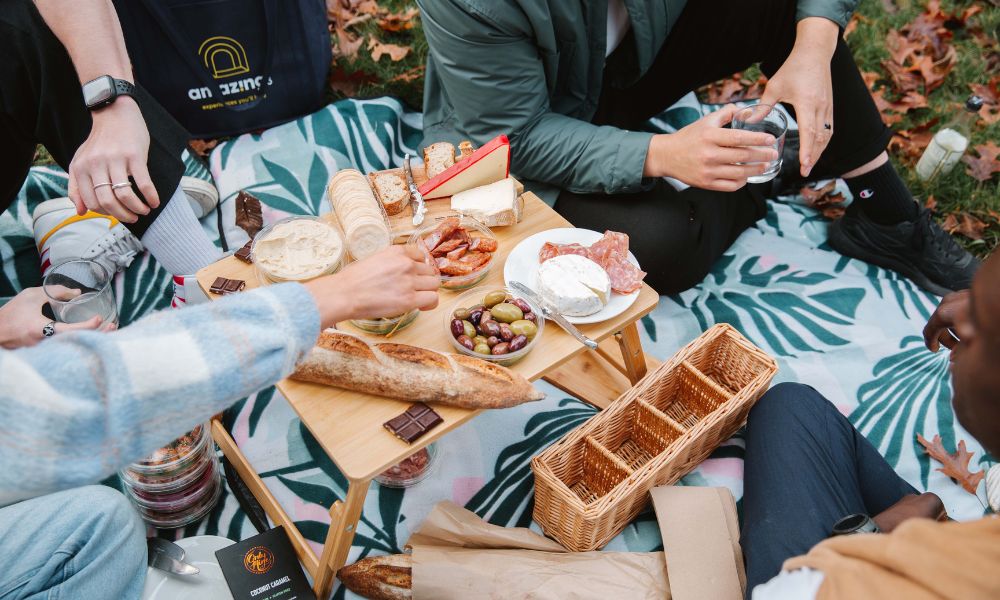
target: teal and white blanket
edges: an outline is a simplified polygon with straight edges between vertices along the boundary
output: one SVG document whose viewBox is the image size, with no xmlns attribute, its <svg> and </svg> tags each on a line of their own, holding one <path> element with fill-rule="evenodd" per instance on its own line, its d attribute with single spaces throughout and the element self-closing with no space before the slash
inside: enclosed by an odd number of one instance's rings
<svg viewBox="0 0 1000 600">
<path fill-rule="evenodd" d="M 770 202 L 767 217 L 742 235 L 699 286 L 680 295 L 666 296 L 640 327 L 646 351 L 663 360 L 714 323 L 728 322 L 777 359 L 781 368 L 776 380 L 810 383 L 839 407 L 912 485 L 939 493 L 953 517 L 966 520 L 982 514 L 982 504 L 938 472 L 914 439 L 918 431 L 928 438 L 939 433 L 948 449 L 964 438 L 974 453 L 973 465 L 989 466 L 982 450 L 957 423 L 951 410 L 947 351 L 932 355 L 923 347 L 920 331 L 939 300 L 895 274 L 836 254 L 826 244 L 827 222 L 815 211 L 790 198 Z M 349 560 L 372 554 L 400 552 L 409 535 L 437 501 L 449 499 L 500 525 L 531 526 L 533 479 L 529 467 L 531 457 L 594 414 L 594 409 L 541 382 L 548 399 L 509 410 L 487 412 L 440 440 L 437 466 L 431 478 L 406 491 L 372 486 Z M 323 191 L 331 173 L 348 166 L 368 171 L 401 165 L 403 154 L 413 153 L 420 137 L 421 117 L 391 99 L 339 101 L 314 114 L 256 135 L 248 134 L 219 145 L 210 155 L 210 173 L 189 157 L 189 174 L 213 179 L 221 192 L 230 247 L 240 247 L 246 236 L 232 226 L 232 201 L 239 189 L 247 189 L 264 201 L 266 223 L 290 214 L 318 214 L 329 210 Z M 235 405 L 228 416 L 235 439 L 318 553 L 327 534 L 329 505 L 345 494 L 346 482 L 284 400 L 272 387 Z M 65 194 L 66 175 L 56 168 L 34 168 L 14 207 L 0 217 L 0 253 L 3 257 L 0 296 L 8 296 L 25 286 L 38 284 L 37 258 L 30 230 L 30 209 L 45 199 Z M 123 325 L 169 304 L 169 276 L 146 254 L 118 278 L 116 288 Z M 743 442 L 738 434 L 681 483 L 685 485 L 725 485 L 741 498 Z M 178 535 L 217 534 L 239 540 L 255 532 L 229 491 L 208 518 Z M 648 510 L 607 547 L 613 550 L 649 551 L 661 546 L 654 518 Z M 691 95 L 650 124 L 665 130 L 691 122 L 706 110 Z M 214 215 L 205 220 L 205 232 L 218 239 Z"/>
</svg>

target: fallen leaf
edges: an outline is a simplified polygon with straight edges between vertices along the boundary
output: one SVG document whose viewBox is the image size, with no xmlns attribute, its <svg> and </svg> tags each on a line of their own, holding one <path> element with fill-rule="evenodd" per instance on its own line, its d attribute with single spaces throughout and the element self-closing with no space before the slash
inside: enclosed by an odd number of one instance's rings
<svg viewBox="0 0 1000 600">
<path fill-rule="evenodd" d="M 378 62 L 383 55 L 388 55 L 393 62 L 397 62 L 403 59 L 411 50 L 412 48 L 393 44 L 383 43 L 373 37 L 369 39 L 367 47 L 371 54 L 373 61 Z"/>
<path fill-rule="evenodd" d="M 217 146 L 220 140 L 216 139 L 193 139 L 189 141 L 189 145 L 195 152 L 195 153 L 204 158 L 208 156 L 211 150 Z"/>
<path fill-rule="evenodd" d="M 949 453 L 944 449 L 940 436 L 935 434 L 932 442 L 928 442 L 919 432 L 916 439 L 924 448 L 927 454 L 942 464 L 941 468 L 936 469 L 957 482 L 970 494 L 975 495 L 979 484 L 985 476 L 985 471 L 981 470 L 975 473 L 970 472 L 969 465 L 973 453 L 967 451 L 964 440 L 958 441 L 958 448 L 955 453 Z"/>
<path fill-rule="evenodd" d="M 903 162 L 911 164 L 920 157 L 934 135 L 934 129 L 938 122 L 939 118 L 934 118 L 922 124 L 907 130 L 896 131 L 890 142 L 889 146 Z"/>
<path fill-rule="evenodd" d="M 345 58 L 351 60 L 355 59 L 362 44 L 363 40 L 360 36 L 356 36 L 350 33 L 344 28 L 338 26 L 335 30 L 337 41 L 335 56 Z"/>
<path fill-rule="evenodd" d="M 1000 121 L 1000 75 L 997 75 L 985 84 L 969 84 L 970 91 L 984 99 L 984 105 L 979 114 L 979 118 L 987 124 L 992 124 Z"/>
<path fill-rule="evenodd" d="M 845 197 L 840 192 L 835 192 L 836 186 L 836 180 L 831 180 L 826 184 L 817 188 L 810 186 L 806 186 L 800 189 L 800 194 L 808 205 L 820 211 L 823 216 L 828 219 L 836 219 L 843 216 L 845 209 L 844 205 Z"/>
<path fill-rule="evenodd" d="M 991 141 L 974 147 L 978 155 L 977 158 L 967 154 L 961 159 L 967 166 L 967 173 L 978 181 L 989 181 L 995 173 L 1000 173 L 1000 160 L 997 159 L 1000 154 L 1000 147 Z"/>
<path fill-rule="evenodd" d="M 362 85 L 373 83 L 377 80 L 371 75 L 359 70 L 349 73 L 339 66 L 334 65 L 329 74 L 328 81 L 331 89 L 342 94 L 346 97 L 352 97 L 357 96 Z"/>
<path fill-rule="evenodd" d="M 395 13 L 388 13 L 378 18 L 378 25 L 382 30 L 390 32 L 398 32 L 414 28 L 414 18 L 419 14 L 419 10 L 415 8 L 411 9 L 403 12 Z"/>
<path fill-rule="evenodd" d="M 424 65 L 419 65 L 398 75 L 389 80 L 391 82 L 397 82 L 410 83 L 419 79 L 424 75 L 425 67 Z"/>
<path fill-rule="evenodd" d="M 955 213 L 949 213 L 941 227 L 951 234 L 958 233 L 970 239 L 975 240 L 983 239 L 984 232 L 988 226 L 988 224 L 972 214 L 963 211 Z"/>
<path fill-rule="evenodd" d="M 934 195 L 929 195 L 924 204 L 925 208 L 932 212 L 935 212 L 937 207 L 937 201 Z"/>
</svg>

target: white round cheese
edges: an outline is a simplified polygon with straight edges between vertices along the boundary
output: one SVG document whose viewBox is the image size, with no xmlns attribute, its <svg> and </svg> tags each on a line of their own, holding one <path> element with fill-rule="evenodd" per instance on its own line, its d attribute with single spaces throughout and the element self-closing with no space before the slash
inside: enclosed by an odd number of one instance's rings
<svg viewBox="0 0 1000 600">
<path fill-rule="evenodd" d="M 588 258 L 577 255 L 562 255 L 547 260 L 540 266 L 537 275 L 537 291 L 558 312 L 566 316 L 588 316 L 600 311 L 606 306 L 611 294 L 611 283 L 607 274 L 601 266 Z"/>
</svg>

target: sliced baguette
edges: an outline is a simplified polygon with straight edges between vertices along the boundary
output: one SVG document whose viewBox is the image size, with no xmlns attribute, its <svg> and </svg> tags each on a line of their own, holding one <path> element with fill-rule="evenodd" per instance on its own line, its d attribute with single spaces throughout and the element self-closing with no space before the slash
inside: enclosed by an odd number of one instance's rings
<svg viewBox="0 0 1000 600">
<path fill-rule="evenodd" d="M 544 398 L 544 394 L 537 390 L 522 376 L 505 368 L 477 358 L 454 354 L 445 354 L 418 347 L 392 343 L 369 344 L 360 338 L 331 329 L 323 332 L 312 350 L 291 375 L 292 379 L 323 384 L 369 394 L 410 401 L 432 402 L 471 409 L 492 409 L 505 408 Z"/>
<path fill-rule="evenodd" d="M 453 144 L 445 142 L 439 142 L 425 146 L 423 154 L 426 176 L 429 180 L 455 164 L 455 148 Z"/>
<path fill-rule="evenodd" d="M 403 173 L 398 170 L 391 170 L 371 173 L 368 176 L 376 196 L 382 203 L 387 214 L 391 216 L 400 213 L 409 204 L 411 197 Z"/>
<path fill-rule="evenodd" d="M 337 572 L 337 576 L 347 589 L 359 595 L 372 600 L 410 600 L 412 596 L 412 559 L 408 553 L 365 558 L 342 568 Z"/>
</svg>

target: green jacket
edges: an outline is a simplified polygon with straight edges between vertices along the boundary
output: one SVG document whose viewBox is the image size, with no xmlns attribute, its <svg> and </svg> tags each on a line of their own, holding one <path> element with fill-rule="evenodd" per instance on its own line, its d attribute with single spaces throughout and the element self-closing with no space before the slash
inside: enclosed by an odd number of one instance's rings
<svg viewBox="0 0 1000 600">
<path fill-rule="evenodd" d="M 424 98 L 424 144 L 469 139 L 479 145 L 501 133 L 508 134 L 512 146 L 512 171 L 552 203 L 555 187 L 580 192 L 622 193 L 642 189 L 645 155 L 652 134 L 590 124 L 601 90 L 605 59 L 608 0 L 417 0 L 429 49 Z M 625 0 L 636 44 L 637 69 L 625 79 L 635 80 L 649 69 L 687 0 Z M 858 0 L 798 0 L 798 17 L 824 16 L 844 27 Z"/>
</svg>

